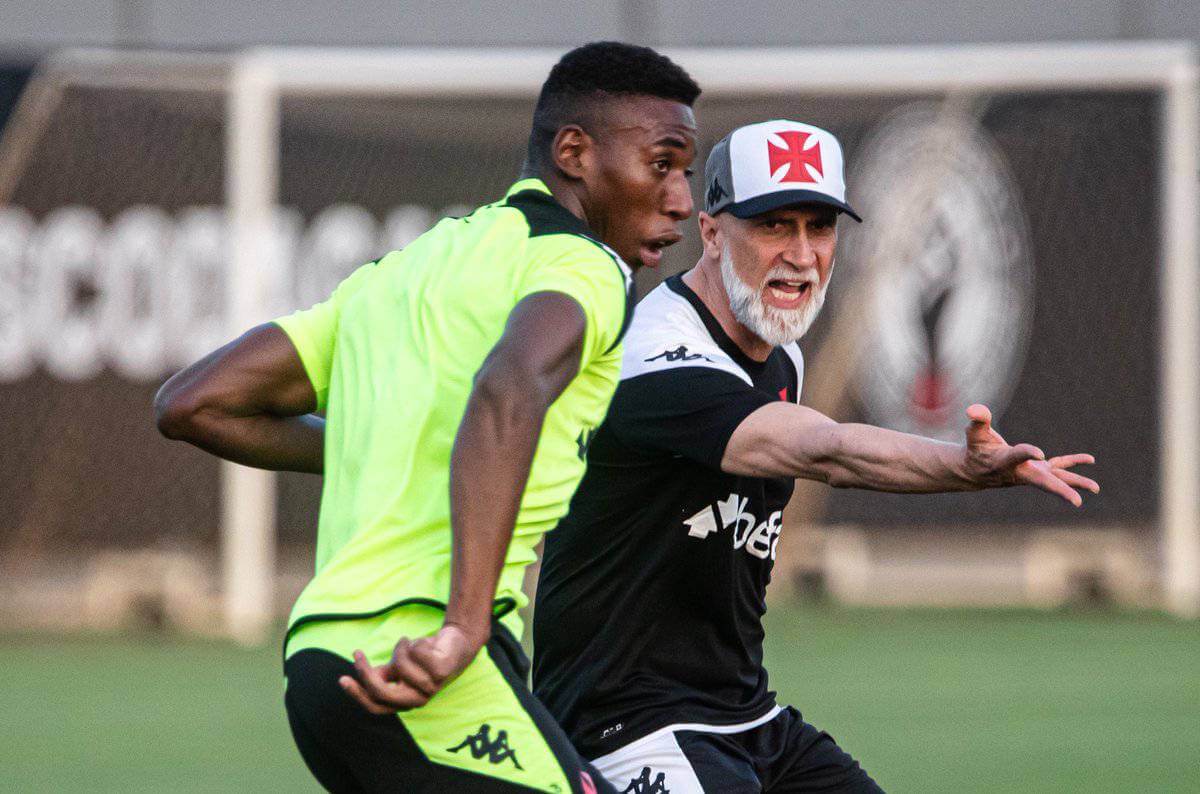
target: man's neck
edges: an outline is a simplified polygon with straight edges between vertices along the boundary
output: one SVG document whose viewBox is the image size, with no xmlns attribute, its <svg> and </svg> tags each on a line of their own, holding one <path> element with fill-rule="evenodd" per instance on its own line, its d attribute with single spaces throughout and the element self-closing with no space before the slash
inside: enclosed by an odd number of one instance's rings
<svg viewBox="0 0 1200 794">
<path fill-rule="evenodd" d="M 719 264 L 702 259 L 695 267 L 683 275 L 683 281 L 700 299 L 718 322 L 722 329 L 744 354 L 755 361 L 761 362 L 766 360 L 774 349 L 772 345 L 764 341 L 736 319 L 729 304 L 729 300 L 721 278 Z"/>
<path fill-rule="evenodd" d="M 540 180 L 547 186 L 555 200 L 569 212 L 591 227 L 581 199 L 571 184 L 554 174 L 543 173 L 527 167 L 521 172 L 520 179 L 526 179 L 531 178 Z"/>
</svg>

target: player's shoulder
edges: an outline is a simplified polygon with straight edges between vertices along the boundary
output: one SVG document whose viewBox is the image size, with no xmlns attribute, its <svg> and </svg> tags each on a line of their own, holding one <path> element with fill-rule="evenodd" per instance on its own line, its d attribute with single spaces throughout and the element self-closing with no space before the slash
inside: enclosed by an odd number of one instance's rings
<svg viewBox="0 0 1200 794">
<path fill-rule="evenodd" d="M 684 368 L 707 368 L 733 375 L 751 385 L 752 379 L 739 364 L 721 348 L 708 329 L 699 313 L 686 297 L 673 289 L 669 280 L 651 291 L 636 307 L 626 336 L 621 378 L 626 380 L 656 373 L 665 373 Z"/>
<path fill-rule="evenodd" d="M 531 263 L 570 267 L 574 265 L 597 269 L 610 276 L 617 283 L 629 286 L 632 282 L 632 271 L 616 252 L 600 241 L 586 235 L 565 233 L 546 236 L 532 236 L 527 239 L 524 250 L 525 256 Z"/>
</svg>

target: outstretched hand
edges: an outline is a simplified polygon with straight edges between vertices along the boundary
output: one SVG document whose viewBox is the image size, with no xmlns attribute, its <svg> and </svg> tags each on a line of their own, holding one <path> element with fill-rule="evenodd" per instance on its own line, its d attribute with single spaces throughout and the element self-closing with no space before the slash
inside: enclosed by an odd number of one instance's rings
<svg viewBox="0 0 1200 794">
<path fill-rule="evenodd" d="M 1084 453 L 1064 455 L 1046 459 L 1043 450 L 1030 444 L 1009 445 L 991 426 L 991 411 L 985 405 L 975 404 L 966 409 L 970 424 L 966 431 L 967 450 L 966 475 L 973 482 L 983 487 L 998 487 L 1012 485 L 1026 485 L 1038 488 L 1058 496 L 1076 507 L 1082 506 L 1081 489 L 1097 494 L 1101 488 L 1094 480 L 1069 470 L 1076 465 L 1094 463 L 1094 456 Z"/>
<path fill-rule="evenodd" d="M 422 706 L 469 665 L 482 646 L 457 625 L 445 625 L 434 635 L 413 640 L 403 638 L 397 643 L 390 662 L 375 666 L 371 665 L 362 651 L 355 651 L 355 676 L 345 675 L 338 680 L 343 689 L 368 711 L 374 714 L 385 715 Z"/>
</svg>

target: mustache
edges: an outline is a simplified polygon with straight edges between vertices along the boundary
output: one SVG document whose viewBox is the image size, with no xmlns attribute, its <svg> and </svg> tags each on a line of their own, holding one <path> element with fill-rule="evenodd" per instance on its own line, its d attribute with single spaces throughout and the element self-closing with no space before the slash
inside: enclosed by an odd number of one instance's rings
<svg viewBox="0 0 1200 794">
<path fill-rule="evenodd" d="M 818 271 L 814 268 L 806 268 L 800 271 L 782 266 L 776 266 L 762 278 L 760 287 L 765 288 L 771 281 L 778 280 L 807 282 L 813 287 L 819 287 L 820 283 Z"/>
</svg>

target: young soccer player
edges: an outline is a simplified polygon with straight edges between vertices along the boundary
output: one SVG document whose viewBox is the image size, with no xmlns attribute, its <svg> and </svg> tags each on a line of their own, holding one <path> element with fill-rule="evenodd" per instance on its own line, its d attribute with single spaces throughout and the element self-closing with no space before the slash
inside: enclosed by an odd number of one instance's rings
<svg viewBox="0 0 1200 794">
<path fill-rule="evenodd" d="M 827 131 L 798 122 L 774 121 L 738 128 L 717 145 L 707 160 L 706 211 L 699 216 L 704 255 L 690 272 L 670 278 L 640 303 L 626 341 L 622 379 L 607 419 L 590 447 L 587 473 L 566 517 L 547 539 L 534 616 L 534 688 L 578 748 L 618 789 L 645 794 L 713 792 L 876 792 L 880 789 L 853 758 L 794 709 L 777 706 L 762 664 L 762 617 L 784 509 L 798 476 L 847 487 L 903 492 L 963 491 L 1015 485 L 1036 486 L 1078 506 L 1081 490 L 1098 490 L 1095 482 L 1069 470 L 1092 456 L 1068 455 L 1048 460 L 1031 444 L 1008 445 L 991 427 L 988 409 L 971 406 L 965 445 L 949 444 L 860 424 L 841 424 L 798 404 L 804 365 L 796 343 L 818 314 L 832 273 L 839 212 L 858 218 L 846 202 L 840 143 Z"/>
<path fill-rule="evenodd" d="M 317 545 L 317 573 L 294 607 L 285 641 L 286 706 L 297 745 L 317 780 L 333 791 L 591 791 L 609 788 L 585 766 L 525 686 L 526 661 L 518 644 L 522 576 L 540 536 L 558 521 L 583 473 L 585 445 L 604 417 L 619 376 L 621 343 L 631 309 L 629 266 L 655 265 L 693 209 L 687 179 L 694 154 L 695 126 L 691 106 L 700 90 L 683 70 L 651 49 L 599 42 L 570 52 L 552 69 L 536 104 L 525 172 L 504 198 L 463 218 L 444 220 L 405 249 L 356 270 L 324 303 L 254 329 L 170 379 L 156 402 L 161 431 L 236 462 L 271 469 L 324 473 Z"/>
</svg>

